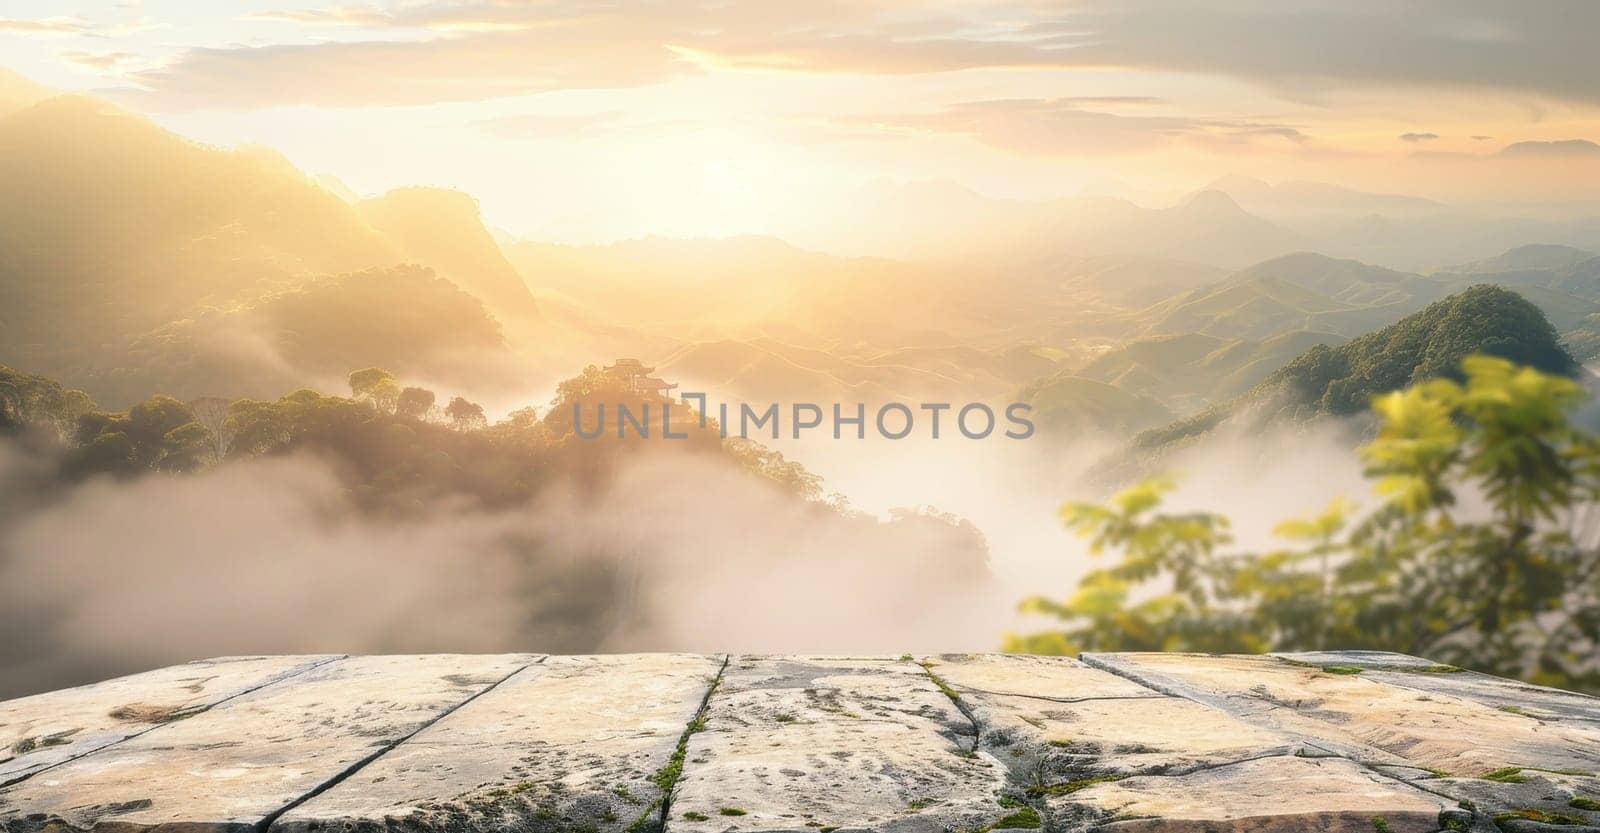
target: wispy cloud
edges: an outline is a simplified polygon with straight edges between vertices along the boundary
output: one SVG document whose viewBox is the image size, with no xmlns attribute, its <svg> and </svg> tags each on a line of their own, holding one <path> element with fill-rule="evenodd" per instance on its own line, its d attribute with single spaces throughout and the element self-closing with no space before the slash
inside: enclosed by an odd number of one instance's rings
<svg viewBox="0 0 1600 833">
<path fill-rule="evenodd" d="M 415 28 L 443 31 L 490 32 L 529 29 L 541 25 L 541 18 L 513 5 L 501 4 L 462 7 L 454 5 L 434 4 L 393 11 L 373 7 L 347 6 L 316 10 L 272 10 L 247 14 L 241 19 L 257 22 L 273 22 L 320 26 L 339 26 L 377 28 Z"/>
<path fill-rule="evenodd" d="M 136 54 L 124 51 L 92 52 L 80 50 L 68 50 L 61 53 L 62 60 L 80 67 L 98 72 L 115 72 L 131 65 L 141 63 L 142 59 Z"/>
<path fill-rule="evenodd" d="M 1430 132 L 1409 132 L 1399 135 L 1398 140 L 1409 143 L 1419 143 L 1437 140 L 1440 138 L 1438 134 Z"/>
<path fill-rule="evenodd" d="M 122 20 L 92 20 L 75 16 L 54 16 L 42 18 L 10 18 L 0 17 L 0 36 L 10 35 L 39 38 L 112 38 L 162 28 L 168 25 L 146 17 L 129 17 Z M 124 7 L 125 11 L 137 12 L 139 7 Z"/>
<path fill-rule="evenodd" d="M 861 3 L 798 3 L 775 0 L 748 3 L 612 4 L 580 0 L 558 0 L 541 4 L 424 2 L 394 10 L 370 6 L 255 13 L 250 22 L 349 27 L 366 34 L 321 42 L 193 48 L 180 54 L 168 65 L 135 78 L 147 106 L 175 109 L 208 107 L 242 109 L 288 104 L 349 106 L 411 104 L 481 99 L 558 90 L 641 86 L 707 71 L 707 67 L 823 72 L 918 73 L 989 67 L 1060 65 L 1060 50 L 1078 36 L 1030 33 L 1035 22 L 1016 6 L 994 3 L 960 11 L 911 11 L 895 0 Z M 1019 21 L 1003 27 L 984 22 L 989 15 Z"/>
<path fill-rule="evenodd" d="M 11 34 L 27 36 L 48 37 L 82 35 L 93 29 L 91 24 L 80 18 L 59 16 L 39 19 L 0 18 L 0 34 Z"/>
<path fill-rule="evenodd" d="M 496 0 L 425 0 L 393 7 L 366 5 L 253 13 L 247 21 L 303 27 L 343 26 L 365 34 L 312 44 L 194 49 L 138 81 L 165 107 L 253 107 L 292 103 L 351 105 L 465 100 L 558 89 L 645 85 L 710 68 L 776 71 L 916 74 L 978 69 L 1097 68 L 1223 76 L 1287 91 L 1407 86 L 1496 89 L 1576 101 L 1600 102 L 1600 52 L 1588 42 L 1600 26 L 1600 4 L 1579 0 L 1551 0 L 1533 5 L 1492 0 L 1288 4 L 1267 0 L 1192 3 L 1171 0 L 1084 0 L 1070 4 L 997 0 L 907 5 L 897 0 L 727 3 L 619 4 L 585 0 L 515 3 Z M 46 31 L 79 25 L 71 20 L 11 22 Z M 409 30 L 416 35 L 394 44 L 396 30 Z"/>
<path fill-rule="evenodd" d="M 1156 115 L 1130 115 L 1106 111 L 1106 105 L 1154 103 L 1152 99 L 1092 97 L 1050 99 L 1017 99 L 964 102 L 929 113 L 906 113 L 851 117 L 842 121 L 884 129 L 967 135 L 991 146 L 1019 153 L 1049 156 L 1075 154 L 1106 155 L 1133 153 L 1158 148 L 1178 139 L 1193 138 L 1209 142 L 1242 143 L 1261 138 L 1276 138 L 1300 144 L 1308 138 L 1295 126 L 1245 121 Z"/>
<path fill-rule="evenodd" d="M 1498 156 L 1509 157 L 1546 158 L 1600 158 L 1600 144 L 1584 139 L 1570 139 L 1551 141 L 1525 141 L 1512 144 L 1500 150 Z"/>
<path fill-rule="evenodd" d="M 524 114 L 481 120 L 474 124 L 486 132 L 503 138 L 522 139 L 566 138 L 593 133 L 600 127 L 616 122 L 623 115 L 617 111 L 588 114 Z"/>
</svg>

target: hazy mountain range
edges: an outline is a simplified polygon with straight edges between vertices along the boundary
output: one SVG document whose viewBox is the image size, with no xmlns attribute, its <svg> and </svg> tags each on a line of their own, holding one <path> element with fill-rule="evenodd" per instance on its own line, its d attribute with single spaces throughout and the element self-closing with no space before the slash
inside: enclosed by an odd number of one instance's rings
<svg viewBox="0 0 1600 833">
<path fill-rule="evenodd" d="M 84 388 L 105 404 L 122 404 L 159 389 L 181 396 L 274 396 L 312 381 L 337 380 L 355 366 L 379 366 L 467 391 L 523 390 L 587 364 L 635 355 L 684 385 L 758 400 L 1032 400 L 1055 425 L 1124 433 L 1190 415 L 1250 391 L 1310 349 L 1343 345 L 1480 282 L 1508 286 L 1540 309 L 1579 359 L 1600 353 L 1600 257 L 1571 241 L 1600 243 L 1593 219 L 1530 218 L 1495 222 L 1492 236 L 1461 231 L 1490 218 L 1422 198 L 1227 177 L 1169 208 L 1149 209 L 1103 197 L 1036 203 L 996 200 L 941 183 L 869 187 L 855 217 L 827 217 L 826 227 L 907 257 L 832 254 L 771 237 L 688 240 L 649 238 L 592 247 L 519 240 L 486 227 L 470 194 L 410 187 L 363 199 L 303 173 L 267 148 L 220 149 L 195 143 L 92 98 L 0 87 L 0 216 L 0 362 Z M 1455 231 L 1427 238 L 1452 254 L 1439 268 L 1420 271 L 1332 256 L 1343 246 L 1328 230 L 1343 223 Z"/>
</svg>

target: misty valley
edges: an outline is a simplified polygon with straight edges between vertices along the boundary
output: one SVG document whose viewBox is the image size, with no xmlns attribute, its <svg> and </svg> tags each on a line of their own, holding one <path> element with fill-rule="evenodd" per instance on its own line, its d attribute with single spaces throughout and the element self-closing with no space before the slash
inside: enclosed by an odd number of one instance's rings
<svg viewBox="0 0 1600 833">
<path fill-rule="evenodd" d="M 1227 175 L 1174 201 L 998 199 L 943 182 L 866 182 L 840 213 L 772 235 L 553 242 L 497 229 L 462 190 L 410 186 L 364 197 L 265 148 L 203 145 L 96 96 L 59 94 L 14 79 L 0 86 L 0 621 L 0 698 L 208 656 L 259 653 L 731 651 L 835 653 L 1383 649 L 1573 689 L 1600 691 L 1600 414 L 1588 397 L 1600 348 L 1600 217 L 1585 206 L 1461 203 Z"/>
</svg>

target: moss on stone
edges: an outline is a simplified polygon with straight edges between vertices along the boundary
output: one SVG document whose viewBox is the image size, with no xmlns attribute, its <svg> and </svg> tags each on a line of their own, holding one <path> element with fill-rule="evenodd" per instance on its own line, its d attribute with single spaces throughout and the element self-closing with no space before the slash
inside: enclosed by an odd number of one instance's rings
<svg viewBox="0 0 1600 833">
<path fill-rule="evenodd" d="M 1495 821 L 1524 820 L 1545 824 L 1562 826 L 1579 825 L 1586 825 L 1587 821 L 1581 818 L 1561 813 L 1555 813 L 1529 808 L 1524 808 L 1496 814 Z"/>
</svg>

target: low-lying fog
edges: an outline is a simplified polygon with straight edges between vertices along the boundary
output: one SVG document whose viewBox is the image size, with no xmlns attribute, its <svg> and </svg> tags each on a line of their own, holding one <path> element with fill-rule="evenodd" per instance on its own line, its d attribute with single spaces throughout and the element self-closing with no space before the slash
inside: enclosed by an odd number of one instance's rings
<svg viewBox="0 0 1600 833">
<path fill-rule="evenodd" d="M 1056 512 L 1064 499 L 1101 499 L 1107 490 L 1084 475 L 1114 444 L 1089 438 L 1063 447 L 1041 438 L 1012 439 L 782 440 L 772 444 L 825 478 L 825 486 L 879 521 L 848 518 L 792 499 L 722 464 L 647 458 L 624 470 L 613 488 L 597 497 L 559 490 L 515 511 L 487 512 L 441 501 L 400 519 L 356 512 L 335 473 L 314 458 L 270 458 L 229 464 L 192 476 L 150 475 L 131 482 L 96 480 L 71 487 L 45 482 L 45 463 L 14 446 L 0 446 L 0 563 L 1 697 L 21 694 L 205 656 L 272 652 L 584 651 L 898 652 L 994 650 L 1006 631 L 1048 626 L 1018 619 L 1014 603 L 1030 593 L 1065 595 L 1092 563 L 1084 545 L 1061 528 Z M 1226 511 L 1244 547 L 1263 545 L 1274 522 L 1317 510 L 1338 493 L 1362 499 L 1368 494 L 1346 431 L 1331 425 L 1247 437 L 1223 435 L 1174 457 L 1171 467 L 1187 473 L 1172 507 Z M 887 524 L 892 508 L 929 506 L 971 521 L 971 527 L 916 516 Z"/>
</svg>

